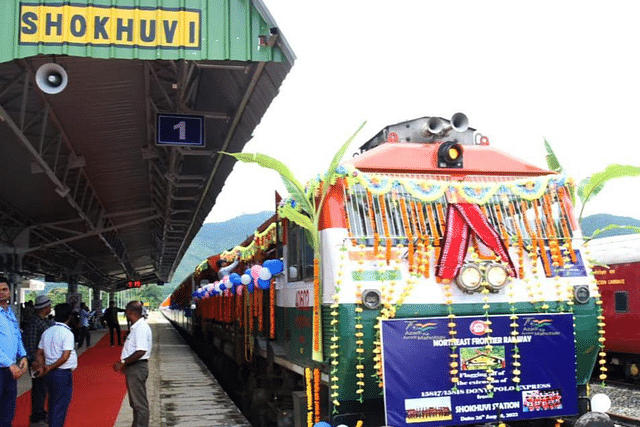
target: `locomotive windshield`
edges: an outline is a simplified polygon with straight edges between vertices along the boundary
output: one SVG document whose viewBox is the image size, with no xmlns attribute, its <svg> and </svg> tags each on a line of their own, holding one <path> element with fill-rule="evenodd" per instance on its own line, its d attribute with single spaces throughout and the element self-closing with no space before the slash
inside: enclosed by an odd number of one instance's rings
<svg viewBox="0 0 640 427">
<path fill-rule="evenodd" d="M 463 182 L 451 181 L 449 177 L 438 176 L 402 177 L 390 175 L 362 174 L 359 180 L 347 186 L 345 191 L 346 209 L 350 235 L 357 243 L 372 247 L 403 244 L 413 250 L 417 244 L 432 245 L 438 250 L 442 243 L 445 230 L 447 207 L 451 200 L 449 192 L 454 184 L 458 194 L 472 194 L 487 220 L 499 233 L 506 247 L 518 247 L 521 243 L 529 250 L 537 248 L 554 253 L 553 248 L 562 248 L 564 258 L 576 256 L 570 246 L 573 236 L 570 200 L 564 181 L 552 182 L 541 189 L 540 180 L 549 181 L 549 177 L 531 178 L 497 177 L 475 177 Z M 472 235 L 472 245 L 481 253 L 482 244 Z M 544 270 L 548 278 L 552 275 L 551 261 Z M 557 259 L 558 263 L 563 264 L 563 259 Z"/>
</svg>

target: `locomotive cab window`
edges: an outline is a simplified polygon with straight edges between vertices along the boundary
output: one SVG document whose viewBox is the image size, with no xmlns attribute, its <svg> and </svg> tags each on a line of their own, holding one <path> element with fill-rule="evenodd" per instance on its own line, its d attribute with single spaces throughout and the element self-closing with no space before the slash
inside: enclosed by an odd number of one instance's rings
<svg viewBox="0 0 640 427">
<path fill-rule="evenodd" d="M 287 250 L 287 263 L 289 270 L 288 281 L 291 282 L 305 280 L 313 280 L 313 263 L 314 257 L 313 250 L 309 242 L 309 239 L 304 229 L 290 222 L 289 224 Z"/>
<path fill-rule="evenodd" d="M 628 302 L 628 293 L 624 291 L 619 291 L 614 293 L 614 304 L 616 313 L 625 313 L 629 311 Z"/>
</svg>

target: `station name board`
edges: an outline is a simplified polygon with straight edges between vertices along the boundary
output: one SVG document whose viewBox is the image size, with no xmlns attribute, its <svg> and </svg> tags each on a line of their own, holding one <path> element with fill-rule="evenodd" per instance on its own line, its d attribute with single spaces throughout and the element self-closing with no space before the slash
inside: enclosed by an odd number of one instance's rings
<svg viewBox="0 0 640 427">
<path fill-rule="evenodd" d="M 199 49 L 201 34 L 201 11 L 193 9 L 176 9 L 87 5 L 47 5 L 28 3 L 20 3 L 19 44 L 60 45 L 64 44 L 75 45 L 118 46 L 148 48 L 176 48 Z"/>
</svg>

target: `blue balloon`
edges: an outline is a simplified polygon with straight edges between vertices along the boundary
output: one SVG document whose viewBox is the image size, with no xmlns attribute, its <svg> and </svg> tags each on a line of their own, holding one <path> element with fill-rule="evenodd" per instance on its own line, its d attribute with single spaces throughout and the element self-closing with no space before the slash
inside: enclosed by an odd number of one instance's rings
<svg viewBox="0 0 640 427">
<path fill-rule="evenodd" d="M 315 423 L 313 427 L 332 427 L 330 423 L 323 421 L 319 421 L 321 422 Z"/>
<path fill-rule="evenodd" d="M 231 273 L 229 276 L 229 281 L 234 285 L 240 285 L 241 283 L 241 276 L 237 273 Z"/>
<path fill-rule="evenodd" d="M 254 283 L 252 280 L 247 286 L 247 289 L 251 294 L 254 290 Z"/>
<path fill-rule="evenodd" d="M 251 276 L 251 269 L 249 268 L 247 268 L 244 273 L 245 274 Z"/>
<path fill-rule="evenodd" d="M 223 291 L 228 288 L 226 286 L 224 283 L 220 283 L 219 287 L 220 289 L 220 291 Z"/>
<path fill-rule="evenodd" d="M 272 259 L 270 260 L 266 260 L 263 264 L 263 268 L 267 268 L 271 273 L 272 275 L 276 275 L 282 272 L 283 270 L 283 263 L 281 260 L 277 259 Z"/>
<path fill-rule="evenodd" d="M 261 289 L 265 290 L 269 289 L 270 285 L 270 280 L 266 280 L 258 279 L 258 285 L 260 288 Z"/>
</svg>

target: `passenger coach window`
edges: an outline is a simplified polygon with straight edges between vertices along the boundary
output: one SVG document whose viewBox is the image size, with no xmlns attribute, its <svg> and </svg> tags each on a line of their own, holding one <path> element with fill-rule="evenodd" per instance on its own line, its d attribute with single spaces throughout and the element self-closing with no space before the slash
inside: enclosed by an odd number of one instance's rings
<svg viewBox="0 0 640 427">
<path fill-rule="evenodd" d="M 290 223 L 290 227 L 288 232 L 287 255 L 287 264 L 289 268 L 289 272 L 288 281 L 313 280 L 313 261 L 314 257 L 313 250 L 309 243 L 304 229 Z M 291 267 L 295 267 L 295 275 L 293 275 Z"/>
<path fill-rule="evenodd" d="M 614 297 L 615 311 L 617 313 L 624 313 L 628 312 L 628 293 L 626 292 L 620 291 L 614 293 Z"/>
</svg>

